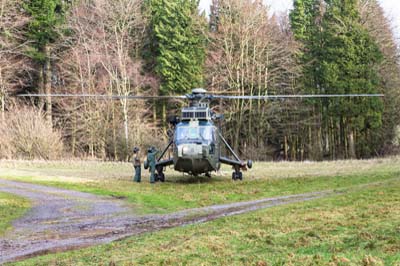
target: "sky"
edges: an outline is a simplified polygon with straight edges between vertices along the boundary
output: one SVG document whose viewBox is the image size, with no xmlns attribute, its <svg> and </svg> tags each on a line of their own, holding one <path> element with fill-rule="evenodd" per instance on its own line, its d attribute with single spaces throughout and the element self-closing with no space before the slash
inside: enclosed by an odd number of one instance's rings
<svg viewBox="0 0 400 266">
<path fill-rule="evenodd" d="M 392 23 L 393 30 L 395 33 L 398 43 L 400 43 L 400 0 L 378 0 L 385 11 L 386 15 Z M 265 3 L 270 6 L 273 12 L 287 12 L 292 6 L 293 0 L 264 0 Z M 209 11 L 209 6 L 212 0 L 200 0 L 200 9 L 203 10 Z"/>
</svg>

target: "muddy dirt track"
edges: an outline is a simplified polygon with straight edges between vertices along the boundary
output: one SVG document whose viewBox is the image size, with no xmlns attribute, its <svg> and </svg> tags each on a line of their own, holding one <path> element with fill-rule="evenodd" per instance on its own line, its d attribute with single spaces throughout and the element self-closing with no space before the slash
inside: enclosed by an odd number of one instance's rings
<svg viewBox="0 0 400 266">
<path fill-rule="evenodd" d="M 121 200 L 68 190 L 59 189 L 50 187 L 19 182 L 0 180 L 0 191 L 11 193 L 31 200 L 33 207 L 23 217 L 13 223 L 13 230 L 8 232 L 0 240 L 0 264 L 47 253 L 79 248 L 109 242 L 129 236 L 140 234 L 146 232 L 196 223 L 206 222 L 220 217 L 234 215 L 265 208 L 297 202 L 305 201 L 328 196 L 338 192 L 326 191 L 263 199 L 259 200 L 197 208 L 164 215 L 154 215 L 138 216 Z"/>
</svg>

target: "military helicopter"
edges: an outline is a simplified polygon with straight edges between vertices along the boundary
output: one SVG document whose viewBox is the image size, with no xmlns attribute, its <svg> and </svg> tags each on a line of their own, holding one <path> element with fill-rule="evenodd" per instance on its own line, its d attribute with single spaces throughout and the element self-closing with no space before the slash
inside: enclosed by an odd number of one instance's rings
<svg viewBox="0 0 400 266">
<path fill-rule="evenodd" d="M 157 159 L 156 166 L 156 175 L 155 179 L 164 182 L 165 178 L 164 170 L 168 166 L 173 165 L 175 170 L 181 172 L 195 176 L 203 174 L 211 178 L 211 172 L 220 170 L 221 164 L 231 165 L 233 169 L 232 180 L 243 180 L 243 176 L 242 171 L 252 168 L 253 162 L 250 160 L 241 160 L 225 139 L 216 125 L 216 121 L 223 117 L 214 113 L 210 107 L 211 102 L 217 99 L 270 100 L 293 98 L 329 98 L 352 97 L 383 97 L 383 94 L 331 94 L 309 95 L 269 95 L 251 96 L 243 95 L 239 96 L 219 95 L 209 94 L 204 88 L 197 88 L 192 90 L 191 94 L 172 96 L 142 96 L 130 95 L 126 96 L 112 95 L 80 94 L 23 94 L 17 95 L 23 97 L 90 97 L 104 99 L 119 99 L 123 98 L 130 99 L 185 99 L 189 101 L 189 106 L 182 108 L 181 117 L 175 117 L 169 121 L 173 126 L 173 131 L 170 135 L 168 144 Z M 173 158 L 164 159 L 164 156 L 171 147 L 173 148 Z M 221 152 L 223 144 L 232 156 L 223 156 Z"/>
</svg>

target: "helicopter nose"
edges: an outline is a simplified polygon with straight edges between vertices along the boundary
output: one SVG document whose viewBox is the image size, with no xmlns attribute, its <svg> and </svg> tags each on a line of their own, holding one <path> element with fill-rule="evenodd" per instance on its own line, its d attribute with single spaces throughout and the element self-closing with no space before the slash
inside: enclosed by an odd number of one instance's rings
<svg viewBox="0 0 400 266">
<path fill-rule="evenodd" d="M 203 154 L 203 150 L 202 145 L 194 144 L 185 144 L 178 146 L 178 157 L 195 157 Z"/>
</svg>

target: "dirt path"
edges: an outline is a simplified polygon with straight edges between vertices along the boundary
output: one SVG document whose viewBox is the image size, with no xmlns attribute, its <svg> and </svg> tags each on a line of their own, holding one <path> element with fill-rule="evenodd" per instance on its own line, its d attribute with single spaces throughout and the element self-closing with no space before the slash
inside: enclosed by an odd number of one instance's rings
<svg viewBox="0 0 400 266">
<path fill-rule="evenodd" d="M 154 215 L 138 216 L 121 200 L 68 190 L 59 189 L 40 185 L 2 180 L 0 178 L 0 191 L 16 194 L 31 200 L 33 207 L 26 215 L 13 223 L 14 229 L 0 239 L 0 264 L 42 254 L 84 247 L 109 242 L 136 234 L 189 224 L 205 222 L 224 216 L 228 216 L 280 205 L 310 200 L 328 196 L 338 192 L 326 191 L 309 193 L 244 202 L 212 206 L 187 210 L 165 215 Z"/>
</svg>

